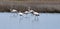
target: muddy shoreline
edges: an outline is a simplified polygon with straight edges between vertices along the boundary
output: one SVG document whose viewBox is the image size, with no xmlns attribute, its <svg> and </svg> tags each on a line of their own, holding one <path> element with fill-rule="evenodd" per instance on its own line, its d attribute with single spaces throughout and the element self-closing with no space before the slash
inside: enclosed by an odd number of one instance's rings
<svg viewBox="0 0 60 29">
<path fill-rule="evenodd" d="M 9 8 L 10 9 L 16 9 L 16 10 L 24 12 L 25 11 L 29 8 L 27 7 L 32 7 L 30 8 L 37 12 L 42 13 L 60 13 L 60 3 L 40 3 L 39 5 L 39 2 L 31 3 L 33 2 L 29 3 L 31 2 L 24 2 L 26 3 L 20 2 L 8 2 L 4 1 L 6 2 L 0 2 L 0 12 L 10 12 Z"/>
</svg>

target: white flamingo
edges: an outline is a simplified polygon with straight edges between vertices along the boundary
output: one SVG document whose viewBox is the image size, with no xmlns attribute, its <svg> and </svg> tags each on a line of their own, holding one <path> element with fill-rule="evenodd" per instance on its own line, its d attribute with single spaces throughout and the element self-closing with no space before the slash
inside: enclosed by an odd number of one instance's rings
<svg viewBox="0 0 60 29">
<path fill-rule="evenodd" d="M 39 21 L 38 16 L 40 15 L 38 14 L 40 13 L 36 12 L 31 13 L 35 16 L 35 20 L 34 18 L 35 21 Z"/>
<path fill-rule="evenodd" d="M 20 14 L 19 24 L 22 19 L 23 21 L 23 18 L 20 18 L 25 14 L 19 11 L 18 14 L 19 16 Z"/>
<path fill-rule="evenodd" d="M 14 9 L 10 9 L 10 12 L 13 13 L 14 18 L 15 17 L 15 13 L 18 11 Z M 10 20 L 11 22 L 11 19 Z"/>
<path fill-rule="evenodd" d="M 34 11 L 29 7 L 28 6 L 28 10 L 30 13 Z"/>
<path fill-rule="evenodd" d="M 24 14 L 26 14 L 26 18 L 27 18 L 27 14 L 32 13 L 34 11 L 29 9 L 31 9 L 32 8 L 28 7 L 28 11 L 25 11 Z"/>
<path fill-rule="evenodd" d="M 34 15 L 35 17 L 35 19 L 33 20 L 38 21 L 39 19 L 38 20 L 39 13 L 34 11 L 34 10 L 31 9 L 31 7 L 28 7 L 28 11 Z"/>
<path fill-rule="evenodd" d="M 21 16 L 25 15 L 23 14 L 25 13 L 19 12 L 17 13 Z"/>
<path fill-rule="evenodd" d="M 15 9 L 10 9 L 10 11 L 14 13 L 18 11 Z"/>
<path fill-rule="evenodd" d="M 24 14 L 26 14 L 26 19 L 27 17 L 27 16 L 30 12 L 29 11 L 25 11 Z"/>
<path fill-rule="evenodd" d="M 10 9 L 11 12 L 14 13 L 13 17 L 14 15 L 15 17 L 15 13 L 19 12 L 15 9 Z"/>
<path fill-rule="evenodd" d="M 29 7 L 28 6 L 28 10 L 31 15 L 32 16 L 31 12 L 32 13 L 35 11 L 33 10 Z"/>
<path fill-rule="evenodd" d="M 24 14 L 27 14 L 25 15 L 29 14 L 29 11 L 25 11 Z"/>
</svg>

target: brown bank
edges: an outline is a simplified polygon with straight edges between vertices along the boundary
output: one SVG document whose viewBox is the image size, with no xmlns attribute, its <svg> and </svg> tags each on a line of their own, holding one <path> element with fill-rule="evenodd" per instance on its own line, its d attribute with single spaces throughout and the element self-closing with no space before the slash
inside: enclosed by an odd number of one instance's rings
<svg viewBox="0 0 60 29">
<path fill-rule="evenodd" d="M 29 0 L 18 1 L 20 0 L 16 1 L 18 0 L 7 0 L 3 1 L 5 0 L 0 0 L 0 12 L 10 12 L 10 9 L 16 9 L 16 10 L 24 12 L 25 11 L 29 8 L 27 7 L 32 7 L 30 8 L 37 12 L 42 13 L 60 13 L 60 4 L 59 0 L 34 0 L 36 1 L 32 0 L 33 1 Z"/>
</svg>

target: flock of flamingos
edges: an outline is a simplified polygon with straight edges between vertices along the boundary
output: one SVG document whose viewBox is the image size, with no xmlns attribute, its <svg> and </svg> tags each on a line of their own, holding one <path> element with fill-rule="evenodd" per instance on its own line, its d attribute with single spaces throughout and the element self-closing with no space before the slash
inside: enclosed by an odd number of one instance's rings
<svg viewBox="0 0 60 29">
<path fill-rule="evenodd" d="M 33 10 L 29 7 L 28 6 L 28 10 L 24 12 L 18 11 L 15 9 L 10 9 L 10 12 L 15 13 L 19 14 L 17 15 L 23 16 L 25 13 L 26 15 L 30 13 L 31 14 L 35 16 L 35 19 L 33 20 L 38 21 L 38 19 L 39 13 Z M 21 21 L 20 19 L 19 22 Z"/>
</svg>

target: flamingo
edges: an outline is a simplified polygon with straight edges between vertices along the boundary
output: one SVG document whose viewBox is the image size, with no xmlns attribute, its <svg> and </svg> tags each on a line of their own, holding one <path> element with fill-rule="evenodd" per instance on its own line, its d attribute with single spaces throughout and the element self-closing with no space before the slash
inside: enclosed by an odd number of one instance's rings
<svg viewBox="0 0 60 29">
<path fill-rule="evenodd" d="M 21 17 L 22 16 L 25 14 L 19 11 L 18 13 Z"/>
<path fill-rule="evenodd" d="M 34 12 L 32 13 L 35 17 L 34 21 L 35 20 L 36 21 L 40 20 L 38 19 L 39 13 L 38 12 Z"/>
<path fill-rule="evenodd" d="M 28 9 L 29 13 L 33 13 L 35 11 L 33 10 L 32 10 L 29 6 Z M 32 15 L 31 14 L 31 16 L 32 16 Z"/>
<path fill-rule="evenodd" d="M 26 18 L 27 18 L 27 14 L 31 13 L 29 11 L 25 11 L 24 14 L 26 14 Z"/>
<path fill-rule="evenodd" d="M 27 11 L 24 12 L 25 15 L 26 13 L 26 17 L 27 19 L 27 14 L 32 13 L 34 11 L 30 9 L 32 8 L 28 7 Z"/>
<path fill-rule="evenodd" d="M 14 13 L 18 11 L 14 9 L 10 9 L 10 11 Z"/>
<path fill-rule="evenodd" d="M 13 15 L 15 18 L 15 13 L 18 11 L 14 9 L 10 9 L 10 12 L 13 13 L 14 13 Z M 10 20 L 11 22 L 11 19 Z"/>
<path fill-rule="evenodd" d="M 11 12 L 14 13 L 13 17 L 14 15 L 15 17 L 15 13 L 19 12 L 15 9 L 10 9 Z"/>
<path fill-rule="evenodd" d="M 34 10 L 31 9 L 31 7 L 28 7 L 28 11 L 34 15 L 35 17 L 35 21 L 36 21 L 40 20 L 38 19 L 39 13 L 34 11 Z"/>
<path fill-rule="evenodd" d="M 25 14 L 19 11 L 18 14 L 19 16 L 20 14 L 19 24 L 22 19 L 23 21 L 23 18 L 20 18 Z"/>
<path fill-rule="evenodd" d="M 28 6 L 28 10 L 30 13 L 34 11 L 29 7 Z"/>
<path fill-rule="evenodd" d="M 26 14 L 26 15 L 30 13 L 27 11 L 25 11 L 24 14 Z"/>
</svg>

